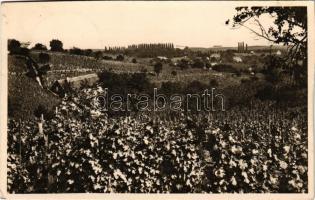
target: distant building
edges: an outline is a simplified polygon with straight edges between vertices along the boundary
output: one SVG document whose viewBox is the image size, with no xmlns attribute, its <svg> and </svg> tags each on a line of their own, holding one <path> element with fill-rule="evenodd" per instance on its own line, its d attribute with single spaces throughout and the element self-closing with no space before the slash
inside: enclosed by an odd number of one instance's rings
<svg viewBox="0 0 315 200">
<path fill-rule="evenodd" d="M 160 60 L 164 60 L 164 61 L 168 60 L 168 58 L 163 56 L 158 56 L 157 58 Z"/>
<path fill-rule="evenodd" d="M 280 55 L 278 56 L 282 55 L 282 53 L 279 49 L 276 53 L 276 55 Z"/>
<path fill-rule="evenodd" d="M 72 89 L 74 90 L 79 89 L 83 86 L 91 86 L 95 84 L 99 79 L 98 75 L 96 74 L 89 74 L 85 75 L 74 77 L 58 80 L 55 81 L 52 85 L 50 89 L 52 92 L 60 96 L 60 97 L 64 97 L 67 91 L 68 91 Z"/>
<path fill-rule="evenodd" d="M 237 56 L 234 56 L 233 59 L 233 61 L 239 63 L 243 62 L 241 57 Z"/>
</svg>

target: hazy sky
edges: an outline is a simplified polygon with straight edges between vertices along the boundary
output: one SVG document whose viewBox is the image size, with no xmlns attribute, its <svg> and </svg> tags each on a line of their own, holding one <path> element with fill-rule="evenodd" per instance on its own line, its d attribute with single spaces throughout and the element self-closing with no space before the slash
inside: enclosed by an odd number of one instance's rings
<svg viewBox="0 0 315 200">
<path fill-rule="evenodd" d="M 233 46 L 237 46 L 237 41 L 243 41 L 251 45 L 264 45 L 269 43 L 262 39 L 258 40 L 250 31 L 244 28 L 235 30 L 230 27 L 225 25 L 225 21 L 230 18 L 235 14 L 234 6 L 230 6 L 231 2 L 64 2 L 60 3 L 56 2 L 46 2 L 44 3 L 12 3 L 4 5 L 5 25 L 8 38 L 13 38 L 23 41 L 29 41 L 33 44 L 39 42 L 49 46 L 50 39 L 58 39 L 62 41 L 65 48 L 70 48 L 74 46 L 82 48 L 104 48 L 104 46 L 125 46 L 129 44 L 146 43 L 171 42 L 177 45 L 200 47 L 210 47 L 214 45 Z"/>
</svg>

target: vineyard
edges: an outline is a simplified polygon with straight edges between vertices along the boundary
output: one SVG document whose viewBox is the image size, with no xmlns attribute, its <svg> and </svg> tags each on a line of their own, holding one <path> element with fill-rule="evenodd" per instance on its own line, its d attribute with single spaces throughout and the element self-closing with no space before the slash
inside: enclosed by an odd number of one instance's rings
<svg viewBox="0 0 315 200">
<path fill-rule="evenodd" d="M 275 101 L 267 101 L 253 100 L 251 106 L 245 105 L 236 106 L 225 112 L 216 112 L 200 115 L 178 113 L 174 117 L 150 113 L 146 118 L 150 120 L 143 121 L 141 117 L 137 115 L 122 116 L 117 118 L 108 117 L 107 113 L 97 108 L 97 102 L 93 98 L 104 91 L 100 86 L 84 89 L 70 97 L 64 99 L 54 112 L 53 118 L 46 119 L 43 125 L 44 133 L 48 138 L 48 146 L 45 145 L 44 134 L 40 136 L 36 119 L 19 122 L 13 119 L 8 120 L 8 186 L 10 192 L 15 193 L 62 192 L 98 192 L 102 193 L 117 192 L 165 193 L 242 192 L 248 193 L 259 192 L 307 192 L 307 119 L 305 107 L 293 107 L 289 110 L 278 107 Z"/>
</svg>

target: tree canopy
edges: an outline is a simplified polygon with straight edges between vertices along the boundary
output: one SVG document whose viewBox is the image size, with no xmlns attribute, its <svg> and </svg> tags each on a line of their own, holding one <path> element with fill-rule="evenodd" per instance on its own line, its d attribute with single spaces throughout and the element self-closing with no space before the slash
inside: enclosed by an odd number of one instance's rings
<svg viewBox="0 0 315 200">
<path fill-rule="evenodd" d="M 51 52 L 52 51 L 63 51 L 63 44 L 60 40 L 54 39 L 50 41 Z"/>
</svg>

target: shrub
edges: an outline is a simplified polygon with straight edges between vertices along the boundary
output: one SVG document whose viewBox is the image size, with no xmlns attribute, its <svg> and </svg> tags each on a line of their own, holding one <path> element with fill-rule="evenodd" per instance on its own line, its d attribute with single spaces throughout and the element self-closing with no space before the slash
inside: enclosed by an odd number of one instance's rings
<svg viewBox="0 0 315 200">
<path fill-rule="evenodd" d="M 171 73 L 174 77 L 175 75 L 176 77 L 177 73 L 176 71 L 172 71 Z"/>
<path fill-rule="evenodd" d="M 132 63 L 137 63 L 137 61 L 134 57 L 132 60 Z"/>
</svg>

